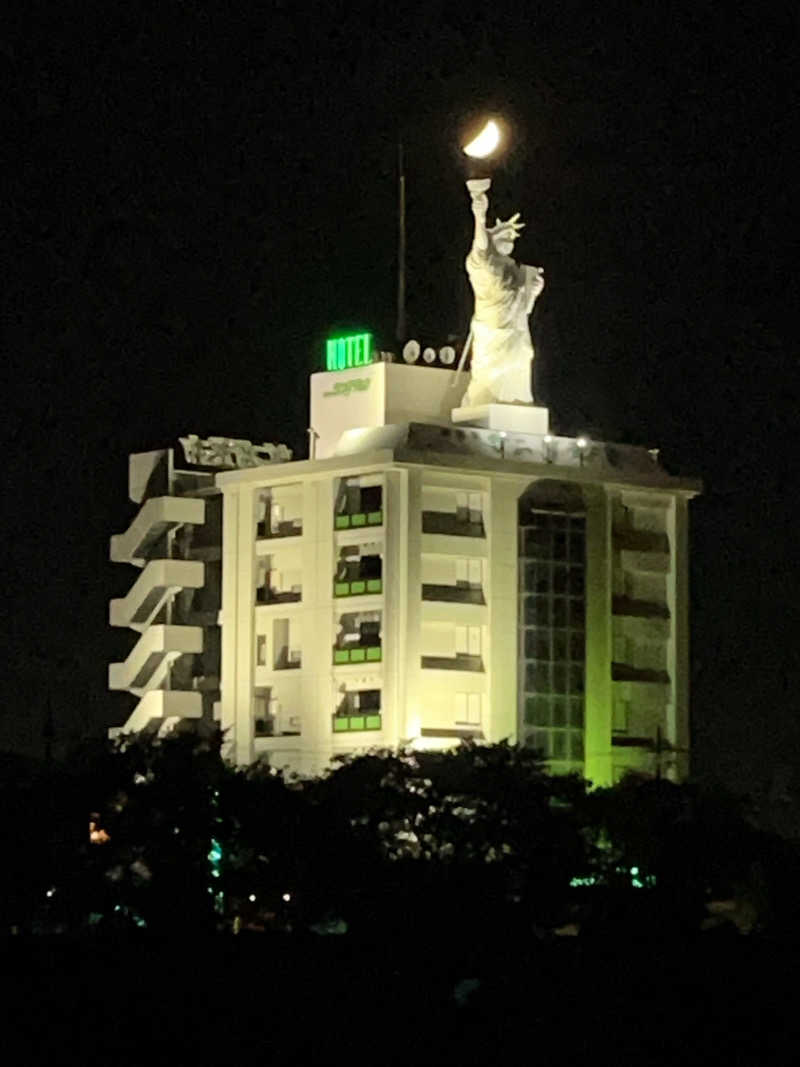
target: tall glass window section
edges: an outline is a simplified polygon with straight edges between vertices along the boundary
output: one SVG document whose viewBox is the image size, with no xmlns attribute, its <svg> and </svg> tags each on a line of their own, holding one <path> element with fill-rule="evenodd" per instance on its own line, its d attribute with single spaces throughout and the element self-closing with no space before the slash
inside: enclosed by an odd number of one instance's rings
<svg viewBox="0 0 800 1067">
<path fill-rule="evenodd" d="M 552 772 L 584 771 L 585 574 L 585 516 L 579 503 L 570 500 L 570 510 L 555 508 L 537 500 L 538 493 L 534 490 L 520 500 L 519 545 L 519 649 L 520 737 L 525 743 L 541 750 L 548 761 Z"/>
</svg>

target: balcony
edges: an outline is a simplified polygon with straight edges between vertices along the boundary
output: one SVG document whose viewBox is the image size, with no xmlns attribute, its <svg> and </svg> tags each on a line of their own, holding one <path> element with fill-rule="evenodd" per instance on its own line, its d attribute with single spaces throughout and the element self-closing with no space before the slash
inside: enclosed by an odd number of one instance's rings
<svg viewBox="0 0 800 1067">
<path fill-rule="evenodd" d="M 334 581 L 334 597 L 339 597 L 358 596 L 363 595 L 378 594 L 382 593 L 382 578 L 373 578 L 371 579 L 357 579 L 349 581 Z"/>
<path fill-rule="evenodd" d="M 344 714 L 335 713 L 332 717 L 332 728 L 334 733 L 376 731 L 382 729 L 382 717 L 379 711 L 366 713 Z"/>
<path fill-rule="evenodd" d="M 334 517 L 334 530 L 340 530 L 353 529 L 379 526 L 383 524 L 383 509 L 367 512 L 359 512 L 351 514 L 339 514 Z"/>
<path fill-rule="evenodd" d="M 485 605 L 485 599 L 481 588 L 464 585 L 455 585 L 423 583 L 422 588 L 422 601 L 429 601 Z"/>
<path fill-rule="evenodd" d="M 382 646 L 378 645 L 353 645 L 349 647 L 333 646 L 333 665 L 382 662 Z"/>
<path fill-rule="evenodd" d="M 422 533 L 431 534 L 466 537 L 485 538 L 485 530 L 482 518 L 471 515 L 464 515 L 454 512 L 422 511 Z"/>
</svg>

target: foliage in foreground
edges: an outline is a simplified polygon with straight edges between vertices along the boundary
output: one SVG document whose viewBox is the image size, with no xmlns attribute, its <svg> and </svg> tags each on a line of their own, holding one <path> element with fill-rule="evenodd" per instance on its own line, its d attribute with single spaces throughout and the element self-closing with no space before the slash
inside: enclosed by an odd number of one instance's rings
<svg viewBox="0 0 800 1067">
<path fill-rule="evenodd" d="M 450 752 L 374 751 L 345 758 L 326 774 L 309 780 L 288 779 L 261 763 L 237 770 L 222 759 L 222 736 L 178 732 L 162 740 L 146 736 L 86 748 L 67 766 L 6 774 L 0 790 L 0 810 L 8 850 L 0 890 L 4 928 L 144 927 L 157 934 L 195 934 L 224 927 L 343 929 L 365 932 L 415 930 L 420 934 L 474 925 L 478 915 L 484 927 L 551 928 L 576 917 L 585 925 L 611 914 L 609 901 L 632 898 L 656 902 L 657 922 L 700 926 L 710 896 L 732 900 L 736 925 L 748 930 L 794 918 L 792 896 L 784 888 L 799 864 L 794 846 L 759 831 L 732 799 L 689 785 L 628 777 L 615 787 L 591 791 L 579 776 L 549 776 L 535 751 L 510 745 L 464 745 Z M 95 842 L 86 833 L 91 811 Z"/>
</svg>

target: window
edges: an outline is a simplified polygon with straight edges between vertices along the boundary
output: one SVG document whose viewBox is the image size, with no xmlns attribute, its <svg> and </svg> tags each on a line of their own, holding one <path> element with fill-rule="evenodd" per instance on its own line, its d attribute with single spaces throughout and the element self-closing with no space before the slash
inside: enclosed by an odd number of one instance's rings
<svg viewBox="0 0 800 1067">
<path fill-rule="evenodd" d="M 485 603 L 483 588 L 485 561 L 481 559 L 464 558 L 432 553 L 422 555 L 422 600 L 481 604 Z"/>
<path fill-rule="evenodd" d="M 381 475 L 363 475 L 339 479 L 334 506 L 334 529 L 346 529 L 380 525 L 383 521 L 383 488 Z"/>
<path fill-rule="evenodd" d="M 303 492 L 301 484 L 294 484 L 259 490 L 255 504 L 257 535 L 258 539 L 299 536 L 302 532 L 302 510 Z"/>
<path fill-rule="evenodd" d="M 422 668 L 456 670 L 483 671 L 484 667 L 482 658 L 483 644 L 482 626 L 456 626 L 451 623 L 427 622 L 422 624 L 421 641 L 422 653 L 421 662 Z"/>
<path fill-rule="evenodd" d="M 482 643 L 480 626 L 455 626 L 455 651 L 456 655 L 481 656 L 482 651 L 481 647 Z"/>
<path fill-rule="evenodd" d="M 454 717 L 457 725 L 481 726 L 482 695 L 478 693 L 454 693 Z"/>
<path fill-rule="evenodd" d="M 299 735 L 301 731 L 301 719 L 293 707 L 287 706 L 278 698 L 274 689 L 270 687 L 264 687 L 255 689 L 253 704 L 254 728 L 255 736 L 260 737 Z"/>
<path fill-rule="evenodd" d="M 553 770 L 582 769 L 584 714 L 585 612 L 584 587 L 585 561 L 585 518 L 580 501 L 569 486 L 551 496 L 554 483 L 547 483 L 541 501 L 537 500 L 537 487 L 521 498 L 519 513 L 519 606 L 520 735 L 529 744 L 541 750 Z"/>
<path fill-rule="evenodd" d="M 422 527 L 424 533 L 458 536 L 485 537 L 483 520 L 483 494 L 476 491 L 463 491 L 441 486 L 423 486 L 422 511 Z"/>
<path fill-rule="evenodd" d="M 302 665 L 302 635 L 300 619 L 279 618 L 272 620 L 272 670 L 299 669 Z M 257 657 L 264 656 L 265 663 L 269 663 L 269 657 L 266 648 L 266 637 L 258 636 L 257 641 Z M 257 658 L 257 662 L 261 664 L 261 659 Z"/>
</svg>

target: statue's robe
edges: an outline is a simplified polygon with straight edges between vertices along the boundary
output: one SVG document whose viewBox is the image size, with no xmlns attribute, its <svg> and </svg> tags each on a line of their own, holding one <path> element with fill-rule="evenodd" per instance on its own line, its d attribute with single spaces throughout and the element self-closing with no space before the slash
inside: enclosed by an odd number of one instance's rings
<svg viewBox="0 0 800 1067">
<path fill-rule="evenodd" d="M 534 352 L 529 329 L 528 318 L 537 295 L 537 269 L 526 265 L 518 265 L 513 259 L 497 252 L 490 239 L 487 250 L 472 249 L 466 260 L 466 268 L 474 292 L 475 304 L 472 327 L 471 383 L 462 403 L 463 408 L 491 403 L 533 403 L 531 377 Z"/>
</svg>

